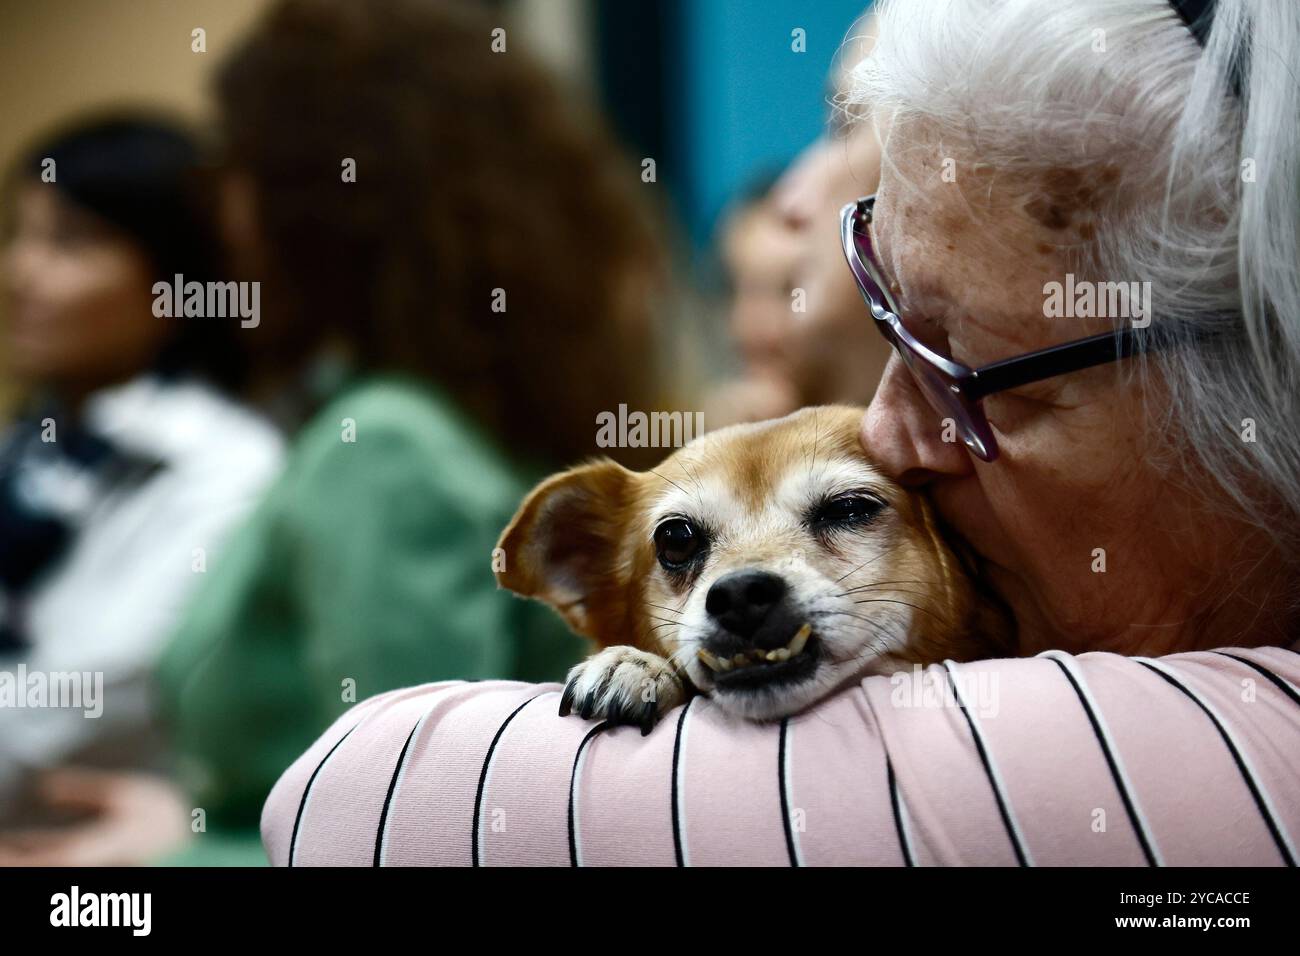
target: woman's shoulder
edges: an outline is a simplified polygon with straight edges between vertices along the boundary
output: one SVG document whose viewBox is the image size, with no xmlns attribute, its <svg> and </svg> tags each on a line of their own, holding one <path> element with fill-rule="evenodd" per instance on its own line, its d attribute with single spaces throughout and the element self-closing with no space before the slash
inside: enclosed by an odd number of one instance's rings
<svg viewBox="0 0 1300 956">
<path fill-rule="evenodd" d="M 639 865 L 1274 865 L 1295 861 L 1290 835 L 1300 827 L 1293 757 L 1300 744 L 1300 711 L 1295 707 L 1300 655 L 1282 648 L 1229 648 L 1148 659 L 1101 653 L 937 664 L 908 673 L 869 676 L 778 722 L 739 721 L 703 695 L 665 714 L 646 737 L 636 728 L 559 715 L 560 685 L 496 681 L 429 684 L 374 696 L 350 709 L 282 775 L 265 804 L 262 820 L 265 847 L 275 865 L 463 864 Z M 406 746 L 417 729 L 425 746 Z"/>
<path fill-rule="evenodd" d="M 197 379 L 171 379 L 148 375 L 93 395 L 87 406 L 85 418 L 88 428 L 121 449 L 158 460 L 174 471 L 205 475 L 213 474 L 257 477 L 261 482 L 278 470 L 286 448 L 281 432 L 263 415 Z"/>
<path fill-rule="evenodd" d="M 519 471 L 467 415 L 432 387 L 399 377 L 373 377 L 358 381 L 335 396 L 304 427 L 294 445 L 295 468 L 302 480 L 330 482 L 352 478 L 373 488 L 399 484 L 452 495 L 459 499 L 477 500 L 495 509 L 504 501 L 515 504 L 525 488 Z"/>
</svg>

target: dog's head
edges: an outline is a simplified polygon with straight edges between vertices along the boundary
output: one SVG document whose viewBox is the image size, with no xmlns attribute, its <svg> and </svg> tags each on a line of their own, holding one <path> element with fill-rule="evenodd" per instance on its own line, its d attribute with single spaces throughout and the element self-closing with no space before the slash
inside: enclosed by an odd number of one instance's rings
<svg viewBox="0 0 1300 956">
<path fill-rule="evenodd" d="M 921 662 L 982 656 L 996 632 L 957 557 L 940 536 L 927 501 L 882 476 L 858 443 L 859 409 L 823 406 L 779 420 L 718 430 L 694 441 L 648 472 L 634 473 L 608 460 L 588 464 L 549 478 L 530 495 L 502 537 L 505 566 L 497 575 L 503 586 L 553 605 L 576 631 L 605 646 L 630 644 L 673 659 L 696 686 L 734 714 L 761 719 L 796 712 L 852 679 Z"/>
</svg>

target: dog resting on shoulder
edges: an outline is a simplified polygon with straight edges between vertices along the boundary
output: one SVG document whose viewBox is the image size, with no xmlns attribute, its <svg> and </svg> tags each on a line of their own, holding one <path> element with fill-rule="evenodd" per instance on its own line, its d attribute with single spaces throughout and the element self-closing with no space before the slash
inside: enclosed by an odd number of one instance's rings
<svg viewBox="0 0 1300 956">
<path fill-rule="evenodd" d="M 928 500 L 884 477 L 858 442 L 861 409 L 820 406 L 769 422 L 729 427 L 697 438 L 648 472 L 633 472 L 605 459 L 548 478 L 529 495 L 500 540 L 506 563 L 497 580 L 506 588 L 550 604 L 577 631 L 603 648 L 570 671 L 559 711 L 651 729 L 658 717 L 699 691 L 736 716 L 765 721 L 798 712 L 852 681 L 947 659 L 962 661 L 1011 654 L 1005 613 L 977 590 L 968 561 L 941 536 Z"/>
</svg>

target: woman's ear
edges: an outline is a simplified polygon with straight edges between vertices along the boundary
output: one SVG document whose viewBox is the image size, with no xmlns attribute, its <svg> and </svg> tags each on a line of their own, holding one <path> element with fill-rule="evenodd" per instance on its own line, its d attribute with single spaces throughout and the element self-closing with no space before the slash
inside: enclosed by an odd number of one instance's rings
<svg viewBox="0 0 1300 956">
<path fill-rule="evenodd" d="M 624 622 L 630 569 L 622 567 L 622 556 L 629 531 L 637 475 L 610 460 L 600 460 L 548 478 L 529 495 L 501 537 L 498 548 L 504 564 L 495 574 L 500 585 L 522 595 L 536 598 L 554 607 L 577 633 L 599 640 L 608 638 L 603 632 Z M 630 642 L 630 633 L 621 639 Z"/>
</svg>

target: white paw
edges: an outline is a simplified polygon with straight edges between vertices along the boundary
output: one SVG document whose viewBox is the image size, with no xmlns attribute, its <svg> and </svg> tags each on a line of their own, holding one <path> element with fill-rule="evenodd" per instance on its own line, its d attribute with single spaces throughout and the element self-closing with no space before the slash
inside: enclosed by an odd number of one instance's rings
<svg viewBox="0 0 1300 956">
<path fill-rule="evenodd" d="M 686 697 L 682 679 L 665 658 L 627 646 L 606 648 L 569 671 L 559 711 L 562 717 L 574 712 L 585 719 L 602 718 L 612 723 L 640 726 L 643 735 L 648 734 L 661 715 L 681 703 Z"/>
</svg>

